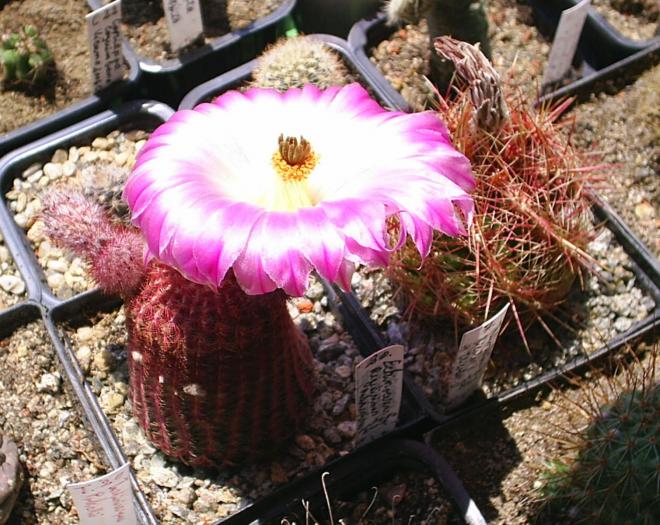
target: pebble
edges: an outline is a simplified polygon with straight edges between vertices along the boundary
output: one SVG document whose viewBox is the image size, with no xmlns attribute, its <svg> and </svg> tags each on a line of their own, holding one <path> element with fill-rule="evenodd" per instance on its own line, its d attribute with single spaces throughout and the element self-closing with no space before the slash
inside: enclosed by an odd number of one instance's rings
<svg viewBox="0 0 660 525">
<path fill-rule="evenodd" d="M 162 487 L 173 488 L 177 486 L 179 478 L 173 471 L 162 466 L 159 466 L 150 468 L 150 475 L 153 481 L 158 485 Z M 190 495 L 186 500 L 190 502 L 194 496 L 192 489 L 184 489 L 178 492 L 180 494 L 185 490 L 189 491 Z"/>
<path fill-rule="evenodd" d="M 26 288 L 24 283 L 20 277 L 13 275 L 8 274 L 0 276 L 0 287 L 5 291 L 15 295 L 21 295 L 25 292 Z"/>
<path fill-rule="evenodd" d="M 57 372 L 53 373 L 47 373 L 42 375 L 39 380 L 36 386 L 37 392 L 44 393 L 56 394 L 60 391 L 61 378 L 60 374 Z"/>
<path fill-rule="evenodd" d="M 57 149 L 54 153 L 52 157 L 51 162 L 55 164 L 61 164 L 68 160 L 68 156 L 67 151 L 63 149 Z"/>
<path fill-rule="evenodd" d="M 48 163 L 43 166 L 43 173 L 52 180 L 57 179 L 61 177 L 63 173 L 62 167 L 60 164 Z"/>
</svg>

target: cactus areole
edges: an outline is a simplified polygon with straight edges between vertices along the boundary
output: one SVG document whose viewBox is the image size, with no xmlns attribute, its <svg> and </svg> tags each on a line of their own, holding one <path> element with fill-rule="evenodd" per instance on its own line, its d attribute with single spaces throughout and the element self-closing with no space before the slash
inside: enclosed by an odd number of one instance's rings
<svg viewBox="0 0 660 525">
<path fill-rule="evenodd" d="M 423 256 L 428 253 L 434 230 L 461 235 L 472 215 L 472 201 L 466 192 L 474 184 L 468 160 L 451 146 L 444 124 L 432 113 L 407 114 L 384 111 L 357 83 L 345 87 L 322 90 L 312 86 L 280 92 L 274 89 L 252 88 L 243 93 L 232 91 L 194 109 L 180 111 L 155 131 L 140 152 L 123 193 L 147 247 L 143 273 L 135 289 L 114 280 L 118 274 L 135 283 L 135 250 L 125 247 L 143 242 L 138 233 L 122 230 L 108 236 L 94 235 L 97 213 L 86 210 L 78 216 L 64 202 L 46 203 L 53 211 L 45 222 L 52 237 L 79 252 L 86 251 L 93 275 L 102 287 L 122 292 L 127 299 L 130 382 L 134 414 L 153 442 L 167 454 L 193 465 L 229 464 L 261 458 L 283 445 L 304 423 L 315 388 L 313 360 L 305 336 L 292 324 L 285 298 L 304 294 L 311 271 L 348 289 L 355 264 L 386 265 L 390 253 L 410 234 Z M 399 217 L 401 239 L 390 239 L 385 223 L 393 216 Z M 76 226 L 90 231 L 91 241 L 61 235 Z"/>
</svg>

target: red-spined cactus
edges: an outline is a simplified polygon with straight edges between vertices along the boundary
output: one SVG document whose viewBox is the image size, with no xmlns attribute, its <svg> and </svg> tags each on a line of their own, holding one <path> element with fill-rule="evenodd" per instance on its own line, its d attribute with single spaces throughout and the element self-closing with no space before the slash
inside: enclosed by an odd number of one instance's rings
<svg viewBox="0 0 660 525">
<path fill-rule="evenodd" d="M 506 303 L 510 302 L 518 329 L 525 343 L 525 328 L 531 321 L 542 320 L 563 302 L 584 267 L 592 264 L 584 249 L 594 234 L 587 188 L 596 181 L 595 170 L 586 166 L 556 122 L 568 103 L 551 108 L 532 109 L 520 98 L 502 91 L 498 75 L 484 56 L 474 46 L 446 37 L 436 40 L 436 49 L 453 62 L 463 85 L 455 99 L 442 104 L 438 111 L 448 125 L 458 149 L 471 160 L 477 181 L 474 195 L 475 219 L 469 236 L 453 238 L 436 234 L 431 249 L 432 256 L 423 262 L 410 244 L 398 252 L 389 267 L 390 277 L 407 304 L 408 314 L 424 320 L 446 317 L 463 327 L 482 323 Z"/>
<path fill-rule="evenodd" d="M 305 337 L 294 325 L 286 308 L 283 292 L 277 291 L 265 296 L 247 296 L 230 275 L 217 290 L 191 282 L 174 269 L 153 260 L 145 266 L 143 262 L 144 242 L 139 232 L 112 222 L 102 208 L 79 193 L 59 191 L 45 197 L 43 217 L 47 233 L 52 239 L 88 261 L 93 278 L 105 292 L 124 295 L 129 338 L 129 363 L 130 391 L 134 415 L 153 443 L 169 456 L 195 466 L 210 466 L 256 460 L 277 449 L 300 428 L 309 410 L 309 400 L 314 390 L 313 362 Z"/>
</svg>

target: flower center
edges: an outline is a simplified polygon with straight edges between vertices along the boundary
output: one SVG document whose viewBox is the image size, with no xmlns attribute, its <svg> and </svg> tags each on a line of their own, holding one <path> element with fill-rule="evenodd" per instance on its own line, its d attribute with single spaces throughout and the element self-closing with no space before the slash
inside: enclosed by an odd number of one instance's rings
<svg viewBox="0 0 660 525">
<path fill-rule="evenodd" d="M 278 150 L 273 154 L 272 163 L 275 170 L 282 180 L 286 182 L 306 180 L 309 175 L 317 163 L 318 157 L 313 151 L 309 142 L 302 135 L 299 140 L 294 137 L 285 137 L 281 134 L 278 139 Z"/>
</svg>

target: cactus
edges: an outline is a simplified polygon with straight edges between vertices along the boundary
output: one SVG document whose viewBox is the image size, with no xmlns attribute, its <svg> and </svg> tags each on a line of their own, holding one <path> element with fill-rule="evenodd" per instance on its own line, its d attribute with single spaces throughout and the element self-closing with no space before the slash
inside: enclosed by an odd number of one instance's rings
<svg viewBox="0 0 660 525">
<path fill-rule="evenodd" d="M 414 22 L 422 16 L 426 18 L 431 48 L 436 38 L 443 36 L 450 36 L 456 39 L 472 44 L 478 43 L 480 49 L 487 58 L 491 56 L 490 44 L 488 38 L 488 23 L 483 0 L 389 0 L 384 7 L 389 24 L 404 22 Z M 455 71 L 452 62 L 438 55 L 431 54 L 430 77 L 441 93 L 445 92 Z"/>
<path fill-rule="evenodd" d="M 32 85 L 40 83 L 47 79 L 48 74 L 54 65 L 54 59 L 45 42 L 39 35 L 35 27 L 31 26 L 26 26 L 18 32 L 3 35 L 0 47 L 0 64 L 2 68 L 3 86 L 18 85 Z"/>
<path fill-rule="evenodd" d="M 7 437 L 0 434 L 0 525 L 4 525 L 8 520 L 19 493 L 23 479 L 23 475 L 21 466 L 19 462 L 18 451 L 16 444 Z"/>
<path fill-rule="evenodd" d="M 300 428 L 309 409 L 309 399 L 314 390 L 314 369 L 307 341 L 288 315 L 285 295 L 280 290 L 264 296 L 248 296 L 239 287 L 232 275 L 227 276 L 217 291 L 187 280 L 175 270 L 154 260 L 143 264 L 143 239 L 137 231 L 112 222 L 101 207 L 80 193 L 59 191 L 45 196 L 43 218 L 47 234 L 55 241 L 88 261 L 94 279 L 104 291 L 124 296 L 129 334 L 129 361 L 130 392 L 134 415 L 152 442 L 167 455 L 194 466 L 220 466 L 263 458 L 280 447 Z"/>
<path fill-rule="evenodd" d="M 583 249 L 593 236 L 589 201 L 584 188 L 594 178 L 555 123 L 566 104 L 553 109 L 543 108 L 537 113 L 531 110 L 518 97 L 502 95 L 497 74 L 484 57 L 474 46 L 444 38 L 438 40 L 441 49 L 460 64 L 457 69 L 465 75 L 466 86 L 457 99 L 439 108 L 440 117 L 447 123 L 455 146 L 470 159 L 478 183 L 474 192 L 475 214 L 469 237 L 455 238 L 435 235 L 431 252 L 420 271 L 421 258 L 410 244 L 395 254 L 388 274 L 407 304 L 407 313 L 421 320 L 431 320 L 441 316 L 451 317 L 457 326 L 465 327 L 483 322 L 507 301 L 511 302 L 515 320 L 524 343 L 526 324 L 541 319 L 562 303 L 584 266 L 591 264 Z"/>
<path fill-rule="evenodd" d="M 544 475 L 545 483 L 541 491 L 543 504 L 542 512 L 557 517 L 566 513 L 573 523 L 589 523 L 605 525 L 652 525 L 660 522 L 660 449 L 657 441 L 660 434 L 660 385 L 655 380 L 656 348 L 645 365 L 637 363 L 628 366 L 625 380 L 601 382 L 590 390 L 587 403 L 582 402 L 572 408 L 588 415 L 589 421 L 584 430 L 559 437 L 575 452 L 570 458 L 553 461 Z"/>
<path fill-rule="evenodd" d="M 293 38 L 282 39 L 270 48 L 261 56 L 253 73 L 254 85 L 262 87 L 271 87 L 283 91 L 292 87 L 302 87 L 306 84 L 312 84 L 322 89 L 335 85 L 340 86 L 348 83 L 348 73 L 340 58 L 322 42 L 309 37 L 302 36 Z"/>
</svg>

